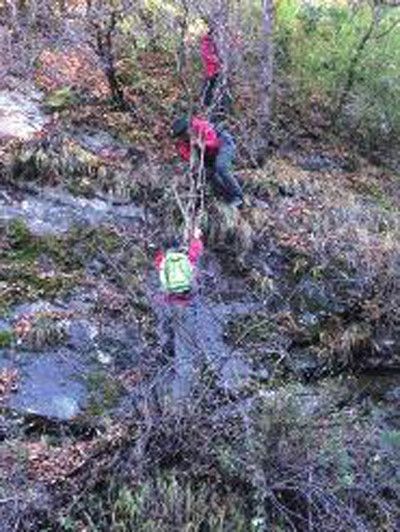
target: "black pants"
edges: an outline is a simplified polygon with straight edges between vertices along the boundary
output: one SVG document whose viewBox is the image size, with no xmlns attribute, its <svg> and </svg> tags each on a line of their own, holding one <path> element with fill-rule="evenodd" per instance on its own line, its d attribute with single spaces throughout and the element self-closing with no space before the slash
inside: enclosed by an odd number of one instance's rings
<svg viewBox="0 0 400 532">
<path fill-rule="evenodd" d="M 213 99 L 214 93 L 219 83 L 220 76 L 217 74 L 210 78 L 205 79 L 202 90 L 201 99 L 203 105 L 207 107 L 211 106 Z"/>
<path fill-rule="evenodd" d="M 226 201 L 231 201 L 235 199 L 243 199 L 243 192 L 238 182 L 232 173 L 232 167 L 235 155 L 236 145 L 230 133 L 223 129 L 219 134 L 221 145 L 216 157 L 205 160 L 206 172 L 207 177 L 211 182 L 215 191 L 223 196 Z"/>
<path fill-rule="evenodd" d="M 202 105 L 210 109 L 211 113 L 211 119 L 217 120 L 232 112 L 231 111 L 231 99 L 226 89 L 223 85 L 221 76 L 218 74 L 210 78 L 208 78 L 204 81 L 201 96 Z"/>
</svg>

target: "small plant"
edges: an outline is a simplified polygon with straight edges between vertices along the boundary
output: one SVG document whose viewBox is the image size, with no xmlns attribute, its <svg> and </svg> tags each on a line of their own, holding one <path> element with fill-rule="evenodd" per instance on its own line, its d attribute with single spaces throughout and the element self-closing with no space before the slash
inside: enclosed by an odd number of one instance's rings
<svg viewBox="0 0 400 532">
<path fill-rule="evenodd" d="M 57 89 L 50 93 L 47 97 L 45 103 L 46 107 L 51 111 L 61 110 L 74 104 L 76 99 L 70 87 L 63 87 L 58 89 Z"/>
<path fill-rule="evenodd" d="M 111 409 L 116 406 L 117 403 L 123 392 L 123 386 L 121 382 L 101 371 L 95 371 L 88 375 L 86 382 L 90 393 L 88 411 L 91 416 L 102 416 L 106 410 Z"/>
<path fill-rule="evenodd" d="M 8 230 L 8 238 L 13 248 L 19 249 L 32 245 L 32 237 L 30 232 L 26 224 L 23 220 L 19 219 L 14 219 L 10 224 Z"/>
<path fill-rule="evenodd" d="M 14 334 L 11 330 L 2 330 L 4 331 L 0 331 L 0 349 L 2 349 L 10 347 L 13 345 L 15 339 Z"/>
</svg>

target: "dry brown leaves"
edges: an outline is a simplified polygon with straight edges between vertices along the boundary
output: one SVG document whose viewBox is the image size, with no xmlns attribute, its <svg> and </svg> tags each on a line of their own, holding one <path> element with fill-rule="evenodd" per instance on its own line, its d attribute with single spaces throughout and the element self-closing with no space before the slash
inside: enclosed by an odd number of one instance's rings
<svg viewBox="0 0 400 532">
<path fill-rule="evenodd" d="M 128 302 L 129 300 L 126 293 L 123 293 L 115 287 L 108 285 L 103 285 L 99 288 L 98 295 L 98 302 L 99 306 L 106 308 L 110 311 L 117 312 L 121 312 L 127 308 Z"/>
<path fill-rule="evenodd" d="M 132 101 L 139 109 L 146 109 L 146 120 L 136 126 L 131 124 L 130 138 L 134 141 L 143 141 L 145 146 L 155 153 L 160 160 L 170 160 L 175 154 L 175 148 L 169 136 L 174 107 L 183 97 L 182 87 L 175 69 L 174 59 L 164 53 L 150 52 L 145 52 L 138 57 L 135 67 L 138 71 L 138 81 L 132 86 L 126 89 L 125 95 L 128 101 Z"/>
<path fill-rule="evenodd" d="M 18 370 L 9 368 L 5 368 L 0 371 L 0 407 L 4 401 L 9 395 L 17 390 L 18 385 L 19 375 Z"/>
<path fill-rule="evenodd" d="M 15 334 L 18 338 L 22 340 L 28 337 L 37 322 L 43 320 L 47 320 L 52 322 L 63 321 L 70 319 L 73 315 L 73 312 L 67 311 L 56 311 L 52 310 L 48 311 L 44 310 L 45 311 L 40 311 L 33 314 L 25 315 L 21 315 L 18 319 L 13 326 L 13 330 Z"/>
<path fill-rule="evenodd" d="M 106 453 L 111 447 L 117 446 L 122 439 L 125 438 L 129 429 L 121 424 L 117 423 L 108 428 L 105 434 L 95 439 L 71 442 L 67 442 L 60 446 L 52 447 L 45 441 L 25 442 L 21 444 L 21 449 L 26 453 L 28 477 L 32 480 L 53 484 L 63 481 L 77 473 L 83 468 L 89 465 L 91 460 L 99 459 L 102 452 Z"/>
<path fill-rule="evenodd" d="M 65 86 L 73 87 L 87 92 L 91 95 L 98 98 L 107 97 L 109 93 L 108 85 L 105 77 L 101 69 L 97 66 L 92 52 L 83 46 L 75 49 L 61 50 L 53 50 L 47 49 L 43 51 L 39 58 L 39 68 L 37 74 L 36 80 L 40 87 L 48 91 L 55 90 Z"/>
<path fill-rule="evenodd" d="M 82 441 L 60 447 L 50 448 L 46 442 L 30 442 L 22 444 L 23 448 L 27 454 L 28 468 L 28 476 L 33 479 L 51 483 L 58 481 L 63 480 L 74 471 L 83 466 L 88 459 L 95 446 L 95 442 L 91 441 Z"/>
</svg>

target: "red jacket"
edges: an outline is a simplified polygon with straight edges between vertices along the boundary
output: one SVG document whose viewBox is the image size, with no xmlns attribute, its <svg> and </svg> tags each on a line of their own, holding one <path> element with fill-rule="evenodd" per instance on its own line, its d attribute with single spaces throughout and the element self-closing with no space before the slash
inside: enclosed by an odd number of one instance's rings
<svg viewBox="0 0 400 532">
<path fill-rule="evenodd" d="M 218 54 L 216 45 L 214 40 L 211 34 L 207 33 L 201 38 L 200 45 L 200 51 L 204 74 L 207 79 L 211 78 L 218 74 L 221 70 L 221 63 Z"/>
<path fill-rule="evenodd" d="M 190 125 L 191 135 L 196 140 L 196 144 L 200 145 L 204 145 L 206 156 L 216 156 L 220 147 L 221 142 L 213 126 L 206 120 L 199 117 L 193 117 Z M 179 140 L 176 145 L 179 154 L 184 161 L 189 161 L 191 153 L 190 148 L 190 141 Z"/>
</svg>

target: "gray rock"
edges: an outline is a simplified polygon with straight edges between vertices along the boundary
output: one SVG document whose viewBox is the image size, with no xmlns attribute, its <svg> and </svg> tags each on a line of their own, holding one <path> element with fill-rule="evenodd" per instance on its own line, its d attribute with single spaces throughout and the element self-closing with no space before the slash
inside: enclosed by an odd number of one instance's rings
<svg viewBox="0 0 400 532">
<path fill-rule="evenodd" d="M 105 269 L 105 264 L 96 259 L 94 259 L 88 263 L 85 268 L 86 271 L 88 275 L 92 275 L 96 276 L 102 273 Z"/>
<path fill-rule="evenodd" d="M 394 403 L 399 405 L 400 407 L 400 386 L 398 386 L 392 389 L 387 392 L 385 398 L 391 402 L 395 402 Z"/>
<path fill-rule="evenodd" d="M 119 367 L 128 367 L 137 362 L 138 358 L 140 357 L 144 347 L 140 339 L 140 335 L 136 324 L 132 323 L 131 324 L 115 321 L 110 325 L 104 325 L 97 339 L 97 344 L 100 351 L 104 353 L 105 357 L 103 360 L 110 357 Z"/>
<path fill-rule="evenodd" d="M 299 321 L 301 324 L 307 326 L 312 327 L 318 325 L 319 321 L 319 319 L 317 315 L 310 312 L 306 312 L 300 316 Z"/>
<path fill-rule="evenodd" d="M 22 377 L 19 383 L 17 392 L 10 396 L 8 406 L 21 414 L 33 414 L 47 418 L 66 421 L 73 419 L 81 413 L 86 403 L 88 394 L 82 379 L 85 373 L 85 368 L 77 359 L 73 352 L 64 349 L 57 352 L 48 353 L 38 356 L 34 353 L 25 355 L 27 360 L 20 369 Z"/>
<path fill-rule="evenodd" d="M 11 137 L 23 140 L 29 140 L 36 133 L 41 131 L 45 125 L 46 119 L 40 109 L 39 103 L 40 95 L 38 92 L 32 91 L 28 94 L 23 94 L 16 90 L 0 90 L 0 139 L 5 138 L 7 139 Z"/>
<path fill-rule="evenodd" d="M 323 363 L 318 359 L 316 355 L 308 350 L 297 350 L 292 352 L 290 357 L 287 362 L 289 369 L 296 375 L 301 376 L 308 377 L 312 375 L 319 370 L 323 368 Z"/>
<path fill-rule="evenodd" d="M 143 209 L 132 204 L 121 206 L 116 206 L 99 199 L 79 198 L 61 190 L 45 189 L 40 197 L 28 196 L 22 201 L 13 200 L 11 203 L 0 199 L 0 220 L 7 221 L 17 218 L 22 218 L 32 233 L 39 236 L 50 235 L 62 235 L 68 232 L 72 227 L 88 225 L 95 227 L 107 222 L 122 223 L 137 221 L 142 221 L 144 217 Z"/>
<path fill-rule="evenodd" d="M 3 319 L 0 318 L 0 332 L 7 331 L 10 329 L 10 325 L 7 320 Z"/>
<path fill-rule="evenodd" d="M 292 418 L 298 420 L 319 414 L 327 405 L 329 401 L 318 387 L 308 386 L 297 383 L 292 384 L 273 390 L 261 390 L 258 396 L 262 399 L 263 407 L 275 413 L 273 415 L 282 415 L 288 419 Z"/>
<path fill-rule="evenodd" d="M 313 314 L 317 317 L 325 316 L 333 313 L 342 312 L 344 309 L 344 305 L 334 293 L 328 291 L 326 283 L 318 282 L 308 278 L 306 278 L 301 283 L 295 296 L 294 300 L 300 310 L 305 318 L 309 317 Z"/>
<path fill-rule="evenodd" d="M 242 359 L 233 355 L 225 362 L 225 363 L 221 369 L 221 382 L 224 388 L 228 390 L 235 391 L 239 390 L 248 383 L 252 373 L 250 366 Z"/>
<path fill-rule="evenodd" d="M 68 298 L 67 305 L 69 311 L 83 315 L 91 313 L 98 300 L 98 293 L 96 288 L 84 288 L 77 286 L 72 291 Z"/>
<path fill-rule="evenodd" d="M 89 321 L 83 319 L 81 320 L 72 320 L 69 325 L 68 330 L 68 336 L 67 345 L 72 348 L 82 351 L 87 351 L 92 349 L 95 347 L 96 339 L 98 332 L 97 327 Z"/>
</svg>

